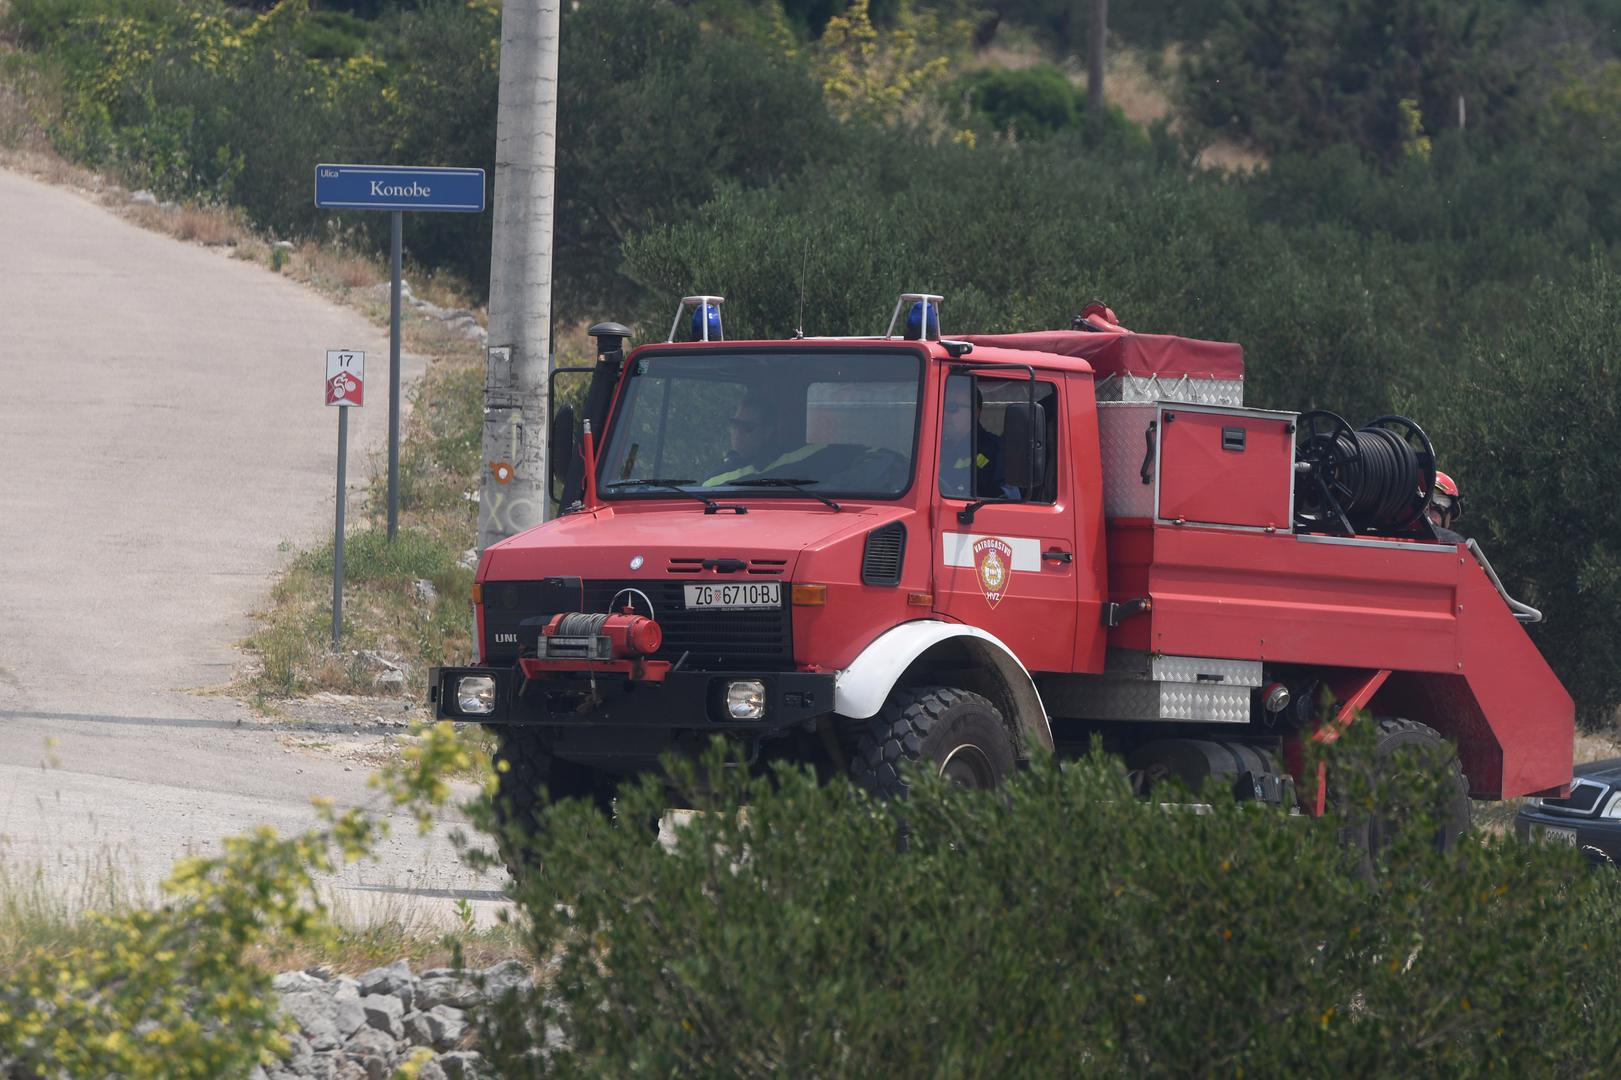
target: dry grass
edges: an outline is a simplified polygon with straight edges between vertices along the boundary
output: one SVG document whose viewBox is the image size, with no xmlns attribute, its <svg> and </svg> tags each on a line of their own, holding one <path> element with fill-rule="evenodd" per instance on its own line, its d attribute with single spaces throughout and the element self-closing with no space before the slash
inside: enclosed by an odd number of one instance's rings
<svg viewBox="0 0 1621 1080">
<path fill-rule="evenodd" d="M 181 240 L 200 243 L 206 246 L 235 246 L 245 237 L 248 231 L 242 223 L 239 214 L 215 208 L 180 206 L 175 213 L 169 229 L 170 234 Z"/>
<path fill-rule="evenodd" d="M 308 241 L 295 246 L 289 270 L 294 277 L 324 291 L 345 292 L 365 288 L 388 280 L 387 272 L 378 259 L 362 254 L 342 245 L 331 245 Z"/>
<path fill-rule="evenodd" d="M 339 972 L 356 973 L 403 958 L 416 970 L 453 965 L 459 955 L 462 965 L 479 969 L 509 958 L 527 959 L 519 925 L 499 920 L 483 928 L 473 927 L 470 918 L 457 925 L 428 915 L 417 899 L 406 896 L 388 905 L 370 908 L 365 914 L 350 913 L 340 901 L 331 907 L 337 935 L 327 944 L 281 939 L 250 951 L 245 960 L 269 974 L 324 965 Z M 108 851 L 87 867 L 77 887 L 64 891 L 47 883 L 43 870 L 21 871 L 0 864 L 0 981 L 39 950 L 58 955 L 73 947 L 93 944 L 105 934 L 91 914 L 118 915 L 153 906 L 158 900 L 137 888 Z"/>
<path fill-rule="evenodd" d="M 1574 761 L 1579 764 L 1621 757 L 1621 730 L 1614 727 L 1592 732 L 1578 731 L 1575 737 L 1574 748 Z"/>
<path fill-rule="evenodd" d="M 1173 114 L 1172 85 L 1168 78 L 1151 73 L 1146 57 L 1139 51 L 1131 49 L 1115 49 L 1108 55 L 1105 72 L 1105 97 L 1112 105 L 1117 105 L 1128 119 L 1145 126 L 1168 117 Z M 1168 50 L 1160 71 L 1176 71 L 1175 50 Z M 1071 76 L 1080 84 L 1085 84 L 1085 70 Z"/>
<path fill-rule="evenodd" d="M 250 233 L 237 212 L 221 207 L 170 204 L 156 205 L 131 203 L 121 190 L 108 191 L 101 200 L 104 204 L 121 211 L 123 217 L 148 230 L 166 234 L 180 240 L 212 247 L 238 246 L 248 239 Z"/>
<path fill-rule="evenodd" d="M 465 968 L 485 968 L 506 959 L 529 960 L 518 931 L 502 922 L 483 930 L 446 932 L 377 920 L 362 929 L 344 929 L 333 947 L 318 947 L 306 942 L 277 943 L 252 951 L 246 960 L 269 974 L 324 966 L 338 973 L 355 974 L 404 958 L 417 973 L 433 967 L 452 967 L 458 963 Z"/>
</svg>

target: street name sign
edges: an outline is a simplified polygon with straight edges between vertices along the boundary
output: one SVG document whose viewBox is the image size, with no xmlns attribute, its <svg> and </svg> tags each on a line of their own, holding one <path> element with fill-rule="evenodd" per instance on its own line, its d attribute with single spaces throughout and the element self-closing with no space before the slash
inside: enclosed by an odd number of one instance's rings
<svg viewBox="0 0 1621 1080">
<path fill-rule="evenodd" d="M 340 164 L 317 164 L 315 172 L 315 204 L 318 208 L 387 211 L 425 211 L 479 213 L 485 209 L 485 173 L 484 169 Z"/>
<path fill-rule="evenodd" d="M 345 350 L 327 350 L 327 357 L 325 402 L 327 406 L 350 407 L 363 407 L 365 353 L 361 351 Z"/>
<path fill-rule="evenodd" d="M 316 208 L 390 212 L 390 343 L 388 449 L 388 538 L 392 542 L 397 532 L 399 479 L 400 331 L 402 284 L 403 215 L 407 212 L 481 213 L 485 208 L 485 170 L 472 168 L 372 165 L 322 163 L 315 166 L 314 201 Z M 327 404 L 351 404 L 348 400 L 334 400 L 333 376 L 329 370 Z"/>
</svg>

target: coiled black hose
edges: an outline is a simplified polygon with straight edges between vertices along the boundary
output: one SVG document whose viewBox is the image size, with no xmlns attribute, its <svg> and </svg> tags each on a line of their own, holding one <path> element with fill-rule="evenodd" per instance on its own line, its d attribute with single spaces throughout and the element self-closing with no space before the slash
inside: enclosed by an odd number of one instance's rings
<svg viewBox="0 0 1621 1080">
<path fill-rule="evenodd" d="M 1410 447 L 1392 432 L 1382 428 L 1366 428 L 1354 432 L 1359 457 L 1362 461 L 1361 484 L 1352 505 L 1346 508 L 1348 517 L 1359 527 L 1387 528 L 1404 524 L 1403 513 L 1408 509 L 1421 485 L 1420 465 L 1417 456 Z"/>
<path fill-rule="evenodd" d="M 1397 533 L 1410 529 L 1421 517 L 1433 486 L 1435 465 L 1433 447 L 1418 425 L 1405 417 L 1383 416 L 1355 432 L 1338 415 L 1320 410 L 1301 415 L 1297 443 L 1297 461 L 1304 463 L 1303 483 L 1296 485 L 1296 522 L 1309 529 L 1339 524 L 1360 532 Z"/>
</svg>

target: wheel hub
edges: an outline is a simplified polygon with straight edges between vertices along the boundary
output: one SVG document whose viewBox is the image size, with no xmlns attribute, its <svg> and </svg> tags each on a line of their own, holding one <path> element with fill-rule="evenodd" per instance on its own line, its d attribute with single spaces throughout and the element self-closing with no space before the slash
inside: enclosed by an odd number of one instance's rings
<svg viewBox="0 0 1621 1080">
<path fill-rule="evenodd" d="M 979 746 L 970 743 L 957 746 L 946 755 L 940 766 L 939 775 L 955 784 L 974 789 L 989 789 L 995 786 L 995 772 L 989 757 Z"/>
</svg>

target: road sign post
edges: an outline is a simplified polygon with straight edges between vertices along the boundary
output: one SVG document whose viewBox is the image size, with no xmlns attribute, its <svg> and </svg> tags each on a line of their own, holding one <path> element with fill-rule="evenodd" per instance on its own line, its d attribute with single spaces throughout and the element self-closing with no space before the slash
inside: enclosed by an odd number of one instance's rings
<svg viewBox="0 0 1621 1080">
<path fill-rule="evenodd" d="M 390 363 L 387 516 L 387 536 L 391 542 L 397 533 L 399 475 L 400 347 L 403 211 L 481 213 L 485 207 L 485 173 L 482 169 L 371 165 L 317 164 L 315 171 L 315 204 L 318 208 L 387 211 L 391 213 Z"/>
<path fill-rule="evenodd" d="M 341 640 L 346 494 L 346 468 L 348 433 L 348 409 L 354 407 L 362 407 L 364 402 L 364 352 L 349 350 L 327 350 L 325 404 L 339 409 L 334 550 L 332 619 L 332 648 L 336 652 Z"/>
</svg>

